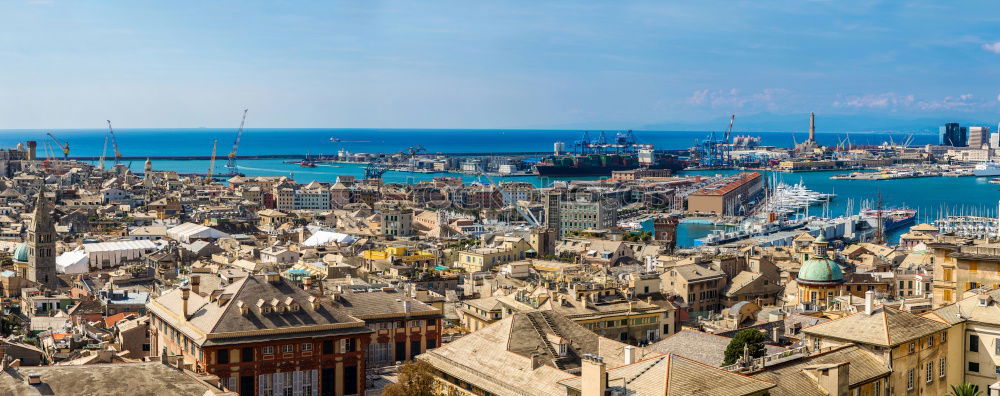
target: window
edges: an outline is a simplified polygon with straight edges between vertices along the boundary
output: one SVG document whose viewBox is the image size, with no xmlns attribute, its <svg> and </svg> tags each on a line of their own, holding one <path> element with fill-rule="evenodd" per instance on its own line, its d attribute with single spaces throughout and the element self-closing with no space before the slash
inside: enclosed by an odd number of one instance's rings
<svg viewBox="0 0 1000 396">
<path fill-rule="evenodd" d="M 263 374 L 258 376 L 258 380 L 261 390 L 261 395 L 272 396 L 272 388 L 273 384 L 271 380 L 272 374 Z"/>
<path fill-rule="evenodd" d="M 323 350 L 323 354 L 333 354 L 334 352 L 334 345 L 332 340 L 324 340 L 322 346 Z"/>
<path fill-rule="evenodd" d="M 301 394 L 304 395 L 309 396 L 313 394 L 313 378 L 311 374 L 316 372 L 311 370 L 303 372 L 302 379 L 302 386 L 301 390 L 302 390 Z"/>
<path fill-rule="evenodd" d="M 313 345 L 310 343 L 303 343 L 301 346 L 301 351 L 306 352 L 311 352 L 313 348 Z"/>
<path fill-rule="evenodd" d="M 880 396 L 881 386 L 881 380 L 877 380 L 874 384 L 872 390 L 873 388 L 873 396 Z"/>
<path fill-rule="evenodd" d="M 942 357 L 939 361 L 939 376 L 940 378 L 944 378 L 946 374 L 946 359 Z"/>
<path fill-rule="evenodd" d="M 250 362 L 254 360 L 254 349 L 251 347 L 246 347 L 241 349 L 241 362 Z"/>
<path fill-rule="evenodd" d="M 916 343 L 914 342 L 909 344 L 908 349 L 909 353 L 913 353 L 915 351 L 916 347 Z"/>
<path fill-rule="evenodd" d="M 927 338 L 927 344 L 928 348 L 930 348 L 934 346 L 934 338 L 935 337 L 931 336 Z"/>
<path fill-rule="evenodd" d="M 216 352 L 216 364 L 227 364 L 230 362 L 228 349 L 218 349 Z"/>
<path fill-rule="evenodd" d="M 926 372 L 925 379 L 927 383 L 931 383 L 933 380 L 933 362 L 927 362 L 926 365 Z"/>
<path fill-rule="evenodd" d="M 270 355 L 274 354 L 274 346 L 265 346 L 263 347 L 262 348 L 262 354 L 266 355 Z"/>
<path fill-rule="evenodd" d="M 436 347 L 436 339 L 430 338 L 432 339 L 427 339 L 426 344 L 427 349 L 432 349 Z"/>
<path fill-rule="evenodd" d="M 285 344 L 287 345 L 282 345 L 282 352 L 285 353 L 293 353 L 294 351 L 294 345 L 292 344 Z"/>
<path fill-rule="evenodd" d="M 943 331 L 940 335 L 940 343 L 943 344 L 946 342 L 947 338 L 947 334 L 944 332 Z"/>
<path fill-rule="evenodd" d="M 967 369 L 969 372 L 973 372 L 978 373 L 980 368 L 980 366 L 978 362 L 968 362 L 968 366 Z"/>
<path fill-rule="evenodd" d="M 978 352 L 979 350 L 979 337 L 976 335 L 970 335 L 969 338 L 969 351 L 972 352 Z"/>
<path fill-rule="evenodd" d="M 294 386 L 293 372 L 283 372 L 284 378 L 284 385 L 283 396 L 293 396 L 293 384 Z"/>
<path fill-rule="evenodd" d="M 910 369 L 907 373 L 907 390 L 913 390 L 914 388 L 915 378 L 915 374 L 914 369 Z"/>
</svg>

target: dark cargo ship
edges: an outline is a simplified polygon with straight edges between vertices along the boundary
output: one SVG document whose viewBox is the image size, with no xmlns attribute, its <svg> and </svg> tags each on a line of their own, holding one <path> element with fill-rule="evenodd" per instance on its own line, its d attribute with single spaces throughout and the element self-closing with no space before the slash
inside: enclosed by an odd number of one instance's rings
<svg viewBox="0 0 1000 396">
<path fill-rule="evenodd" d="M 576 140 L 570 148 L 576 154 L 563 154 L 566 145 L 561 142 L 554 143 L 555 155 L 545 158 L 535 166 L 538 176 L 563 177 L 586 176 L 610 176 L 613 171 L 631 170 L 640 168 L 657 169 L 668 169 L 674 172 L 684 169 L 685 164 L 674 156 L 655 152 L 652 145 L 637 143 L 631 130 L 617 134 L 610 143 L 602 132 L 599 138 L 591 140 L 586 132 L 581 140 Z"/>
<path fill-rule="evenodd" d="M 590 176 L 610 176 L 613 171 L 631 170 L 640 168 L 659 169 L 668 169 L 674 172 L 684 169 L 683 163 L 675 157 L 651 152 L 649 156 L 650 161 L 639 161 L 643 155 L 629 154 L 603 154 L 569 155 L 549 157 L 536 164 L 535 168 L 539 176 L 559 177 Z"/>
</svg>

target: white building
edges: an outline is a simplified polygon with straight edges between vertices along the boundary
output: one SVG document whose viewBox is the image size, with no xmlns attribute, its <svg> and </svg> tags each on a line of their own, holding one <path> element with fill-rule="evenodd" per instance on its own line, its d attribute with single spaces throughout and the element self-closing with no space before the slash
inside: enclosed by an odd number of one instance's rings
<svg viewBox="0 0 1000 396">
<path fill-rule="evenodd" d="M 296 262 L 299 256 L 298 252 L 292 251 L 286 248 L 277 246 L 271 246 L 260 251 L 261 262 L 265 263 L 280 264 L 292 264 Z"/>
<path fill-rule="evenodd" d="M 312 183 L 304 188 L 295 191 L 293 198 L 293 208 L 299 210 L 326 210 L 330 209 L 330 192 L 319 187 L 313 188 L 307 188 L 312 186 Z"/>
<path fill-rule="evenodd" d="M 167 230 L 167 237 L 184 243 L 189 243 L 195 240 L 208 239 L 217 239 L 227 237 L 230 235 L 226 233 L 206 226 L 187 222 L 171 228 Z"/>
</svg>

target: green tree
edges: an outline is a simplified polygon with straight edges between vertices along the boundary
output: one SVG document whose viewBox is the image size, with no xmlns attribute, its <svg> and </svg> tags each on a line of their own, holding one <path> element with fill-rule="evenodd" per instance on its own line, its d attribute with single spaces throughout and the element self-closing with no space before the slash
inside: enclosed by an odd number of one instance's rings
<svg viewBox="0 0 1000 396">
<path fill-rule="evenodd" d="M 768 338 L 760 331 L 755 329 L 745 329 L 738 332 L 725 349 L 724 360 L 723 365 L 730 365 L 735 363 L 743 356 L 745 344 L 748 348 L 749 355 L 754 358 L 765 356 L 766 350 L 763 342 Z"/>
<path fill-rule="evenodd" d="M 979 390 L 977 385 L 972 384 L 968 383 L 964 383 L 957 385 L 950 385 L 951 391 L 947 396 L 980 396 L 981 394 Z"/>
<path fill-rule="evenodd" d="M 382 394 L 384 396 L 434 396 L 434 370 L 433 366 L 426 362 L 419 360 L 415 360 L 403 365 L 400 369 L 397 383 L 385 387 Z"/>
</svg>

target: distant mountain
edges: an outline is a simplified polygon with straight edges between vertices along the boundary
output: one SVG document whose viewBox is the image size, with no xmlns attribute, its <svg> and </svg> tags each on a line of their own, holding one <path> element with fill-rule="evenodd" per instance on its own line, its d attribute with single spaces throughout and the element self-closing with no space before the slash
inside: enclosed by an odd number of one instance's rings
<svg viewBox="0 0 1000 396">
<path fill-rule="evenodd" d="M 915 133 L 936 133 L 939 126 L 947 122 L 958 122 L 963 125 L 978 125 L 996 127 L 996 121 L 984 121 L 980 119 L 937 117 L 922 117 L 918 118 L 883 115 L 856 114 L 852 115 L 842 114 L 816 114 L 816 129 L 818 133 L 839 133 L 843 132 L 860 133 L 870 132 L 875 133 L 892 132 Z M 733 132 L 807 131 L 809 124 L 809 114 L 787 114 L 759 113 L 742 116 L 737 114 Z M 643 125 L 636 129 L 652 130 L 723 131 L 728 127 L 729 117 L 720 117 L 712 120 L 698 122 L 666 121 Z"/>
</svg>

